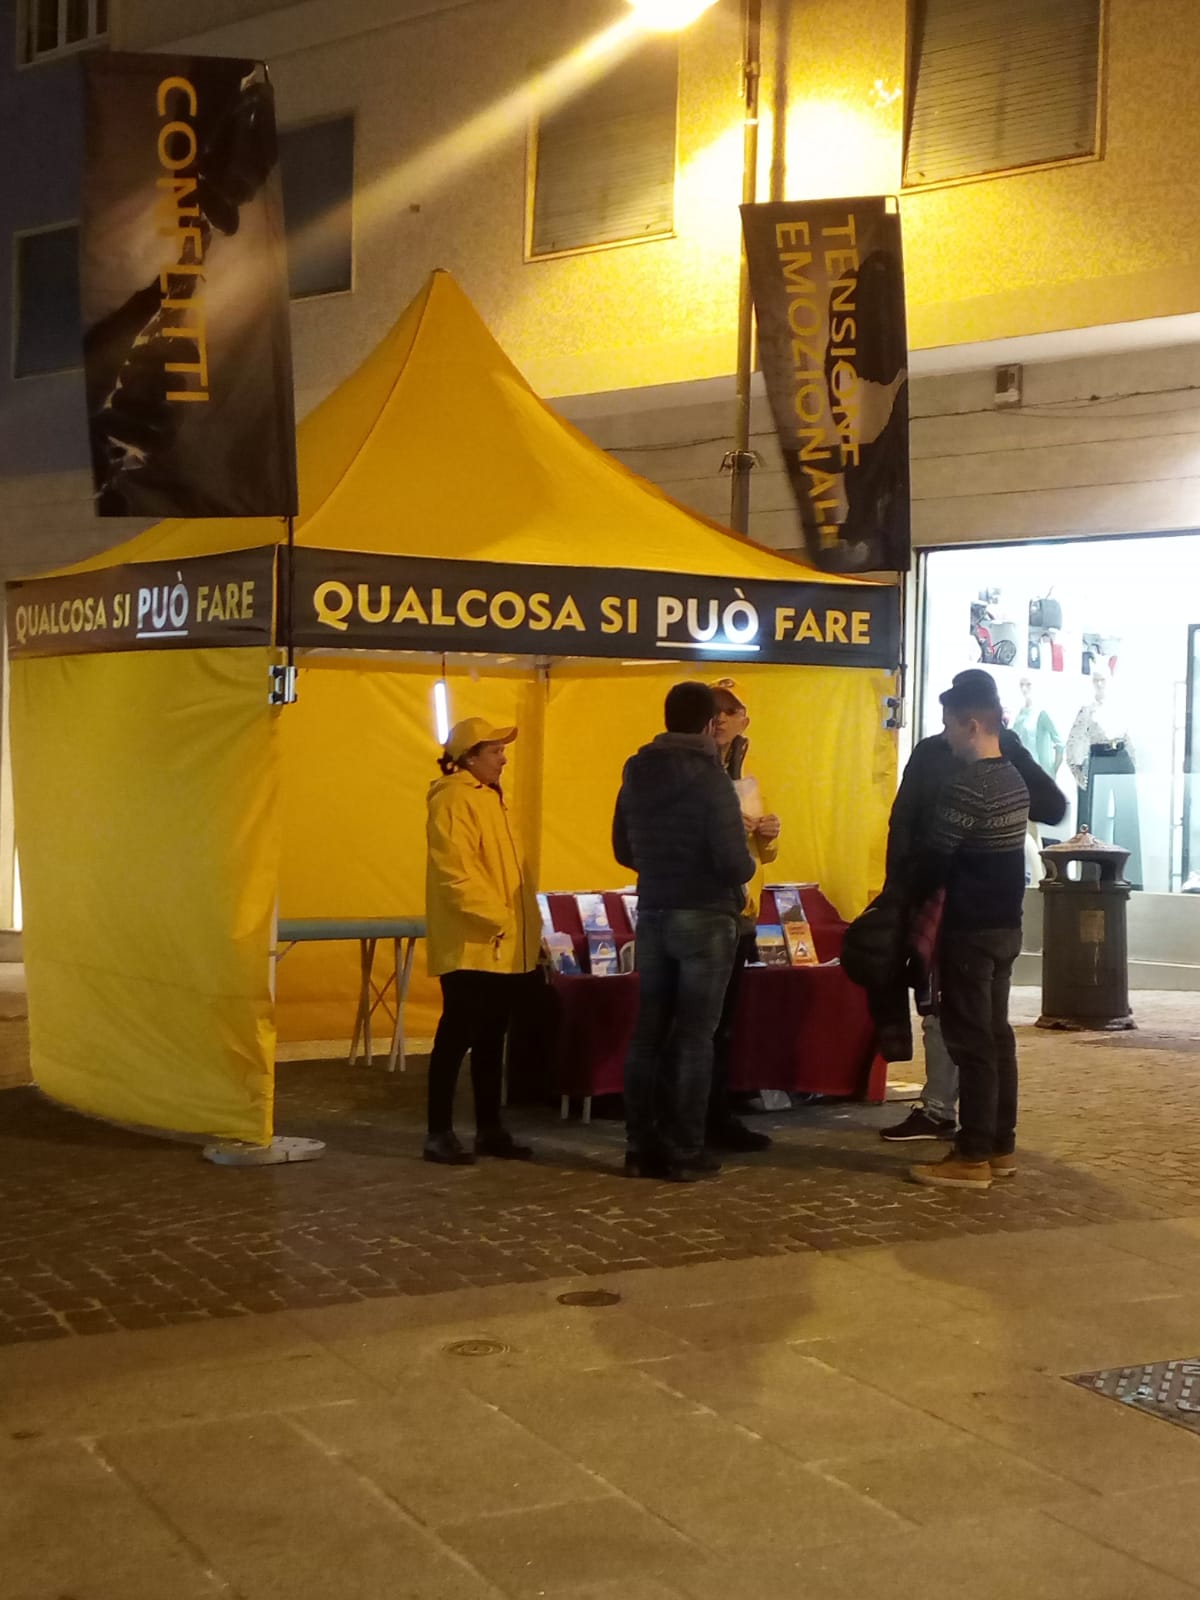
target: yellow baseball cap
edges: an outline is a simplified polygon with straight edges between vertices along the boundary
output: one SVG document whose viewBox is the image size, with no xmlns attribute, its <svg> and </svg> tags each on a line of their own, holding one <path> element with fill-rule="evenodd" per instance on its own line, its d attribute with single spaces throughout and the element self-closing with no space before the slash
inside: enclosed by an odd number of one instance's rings
<svg viewBox="0 0 1200 1600">
<path fill-rule="evenodd" d="M 746 703 L 743 690 L 735 679 L 725 677 L 708 685 L 717 696 L 723 695 L 733 700 L 738 707 L 744 712 L 748 709 Z"/>
<path fill-rule="evenodd" d="M 518 730 L 515 726 L 496 728 L 486 719 L 475 717 L 462 720 L 451 729 L 445 747 L 445 753 L 452 760 L 456 761 L 477 745 L 488 743 L 508 744 L 516 739 Z"/>
</svg>

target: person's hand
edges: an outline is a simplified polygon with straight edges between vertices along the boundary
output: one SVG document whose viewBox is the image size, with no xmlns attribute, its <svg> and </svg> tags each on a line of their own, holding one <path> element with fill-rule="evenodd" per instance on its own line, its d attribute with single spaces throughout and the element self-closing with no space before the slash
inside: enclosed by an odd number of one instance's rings
<svg viewBox="0 0 1200 1600">
<path fill-rule="evenodd" d="M 781 823 L 779 817 L 774 814 L 766 814 L 758 819 L 755 825 L 755 831 L 761 839 L 767 842 L 772 842 L 779 837 L 781 830 Z"/>
</svg>

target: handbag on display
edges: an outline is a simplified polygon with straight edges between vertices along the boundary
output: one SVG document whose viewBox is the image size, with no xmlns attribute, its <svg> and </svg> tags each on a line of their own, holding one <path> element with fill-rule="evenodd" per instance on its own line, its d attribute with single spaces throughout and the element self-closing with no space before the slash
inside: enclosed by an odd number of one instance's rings
<svg viewBox="0 0 1200 1600">
<path fill-rule="evenodd" d="M 1042 632 L 1062 629 L 1062 610 L 1060 601 L 1051 596 L 1040 597 L 1029 601 L 1029 626 L 1031 631 Z"/>
</svg>

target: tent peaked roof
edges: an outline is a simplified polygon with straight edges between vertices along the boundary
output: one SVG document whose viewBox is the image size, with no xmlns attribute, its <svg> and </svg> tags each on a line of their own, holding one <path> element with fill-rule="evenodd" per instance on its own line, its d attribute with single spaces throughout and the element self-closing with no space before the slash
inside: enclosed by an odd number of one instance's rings
<svg viewBox="0 0 1200 1600">
<path fill-rule="evenodd" d="M 369 357 L 303 421 L 297 433 L 301 507 L 295 534 L 301 546 L 417 556 L 827 581 L 825 575 L 744 538 L 687 509 L 615 461 L 547 406 L 512 365 L 450 273 L 438 270 Z M 282 521 L 249 519 L 166 520 L 74 570 L 209 554 L 278 542 L 283 536 Z"/>
</svg>

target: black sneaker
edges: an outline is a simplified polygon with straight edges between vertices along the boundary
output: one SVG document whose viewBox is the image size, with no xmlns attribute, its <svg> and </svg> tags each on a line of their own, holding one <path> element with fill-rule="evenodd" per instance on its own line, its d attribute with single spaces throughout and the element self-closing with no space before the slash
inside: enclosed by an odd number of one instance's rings
<svg viewBox="0 0 1200 1600">
<path fill-rule="evenodd" d="M 900 1124 L 881 1130 L 880 1137 L 886 1142 L 911 1142 L 929 1140 L 953 1141 L 956 1133 L 956 1122 L 933 1117 L 922 1106 L 916 1106 Z"/>
<path fill-rule="evenodd" d="M 501 1127 L 477 1132 L 474 1142 L 475 1155 L 504 1160 L 528 1161 L 533 1159 L 534 1152 L 531 1147 L 517 1143 L 509 1132 Z"/>
<path fill-rule="evenodd" d="M 475 1164 L 475 1156 L 465 1149 L 452 1130 L 440 1134 L 428 1136 L 423 1147 L 423 1159 L 436 1164 L 457 1165 Z"/>
<path fill-rule="evenodd" d="M 751 1129 L 739 1119 L 731 1115 L 721 1122 L 710 1126 L 707 1135 L 707 1144 L 714 1150 L 739 1153 L 761 1152 L 770 1148 L 772 1142 L 769 1136 Z"/>
</svg>

